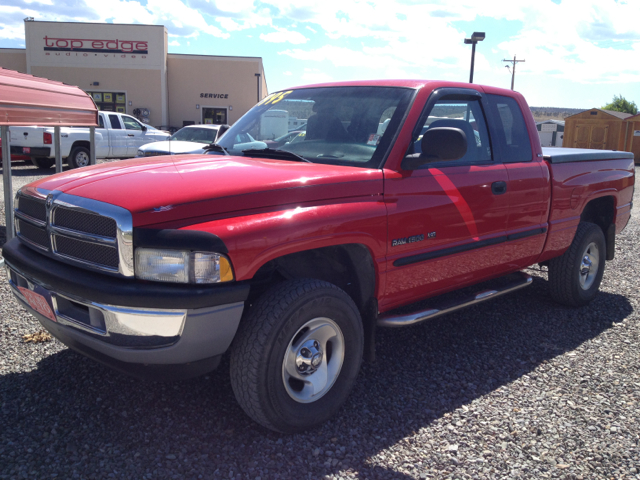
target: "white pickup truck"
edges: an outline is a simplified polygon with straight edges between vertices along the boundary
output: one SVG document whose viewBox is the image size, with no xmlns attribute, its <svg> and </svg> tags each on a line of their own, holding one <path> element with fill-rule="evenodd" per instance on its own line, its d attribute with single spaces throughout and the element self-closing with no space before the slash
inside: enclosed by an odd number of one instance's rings
<svg viewBox="0 0 640 480">
<path fill-rule="evenodd" d="M 135 157 L 140 146 L 168 138 L 169 134 L 143 124 L 133 117 L 124 114 L 113 112 L 99 112 L 99 126 L 95 128 L 96 158 L 122 158 Z M 10 128 L 11 148 L 11 153 L 30 156 L 33 164 L 41 168 L 50 168 L 55 162 L 55 154 L 54 129 L 49 127 L 28 126 L 30 127 L 14 127 Z M 88 165 L 90 156 L 90 138 L 89 127 L 62 127 L 61 132 L 61 154 L 72 169 Z"/>
</svg>

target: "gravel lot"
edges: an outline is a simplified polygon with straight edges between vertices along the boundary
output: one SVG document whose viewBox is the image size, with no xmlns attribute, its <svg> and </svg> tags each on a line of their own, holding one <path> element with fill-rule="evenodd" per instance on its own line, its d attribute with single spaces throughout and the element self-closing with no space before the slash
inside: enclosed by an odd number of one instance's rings
<svg viewBox="0 0 640 480">
<path fill-rule="evenodd" d="M 639 424 L 640 381 L 638 295 L 640 285 L 639 226 L 637 215 L 617 240 L 616 259 L 608 264 L 600 296 L 587 308 L 571 309 L 556 305 L 548 298 L 546 274 L 536 269 L 533 286 L 493 301 L 411 328 L 378 331 L 378 358 L 374 364 L 365 364 L 351 398 L 335 418 L 320 428 L 301 435 L 283 436 L 262 429 L 247 418 L 233 399 L 226 362 L 210 376 L 173 384 L 141 382 L 116 373 L 67 349 L 60 342 L 25 343 L 22 336 L 40 331 L 40 324 L 14 301 L 4 280 L 0 282 L 0 478 L 162 478 L 291 479 L 356 478 L 360 479 L 489 478 L 640 479 Z M 21 164 L 12 169 L 16 188 L 44 172 Z"/>
</svg>

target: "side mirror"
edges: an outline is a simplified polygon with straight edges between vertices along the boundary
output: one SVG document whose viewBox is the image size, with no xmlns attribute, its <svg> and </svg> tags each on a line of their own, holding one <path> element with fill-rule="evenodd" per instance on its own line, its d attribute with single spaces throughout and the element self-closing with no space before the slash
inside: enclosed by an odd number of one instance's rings
<svg viewBox="0 0 640 480">
<path fill-rule="evenodd" d="M 223 125 L 218 129 L 218 133 L 217 138 L 219 140 L 230 127 L 229 125 Z"/>
<path fill-rule="evenodd" d="M 147 131 L 147 127 L 144 125 L 142 125 L 142 131 Z"/>
<path fill-rule="evenodd" d="M 427 163 L 458 160 L 466 154 L 467 150 L 467 137 L 463 130 L 457 128 L 447 127 L 435 127 L 427 130 L 424 134 L 421 143 L 422 153 L 410 155 L 404 158 L 401 165 L 402 170 L 414 170 Z"/>
</svg>

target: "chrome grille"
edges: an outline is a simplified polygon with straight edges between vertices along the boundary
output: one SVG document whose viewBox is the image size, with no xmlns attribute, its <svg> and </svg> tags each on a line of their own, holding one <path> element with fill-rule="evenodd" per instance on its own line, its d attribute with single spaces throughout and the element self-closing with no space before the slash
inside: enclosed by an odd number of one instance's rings
<svg viewBox="0 0 640 480">
<path fill-rule="evenodd" d="M 62 206 L 57 206 L 53 212 L 53 225 L 78 231 L 112 238 L 116 239 L 117 233 L 117 226 L 114 219 L 89 213 L 82 212 Z"/>
<path fill-rule="evenodd" d="M 48 235 L 45 228 L 40 228 L 18 218 L 16 221 L 16 226 L 19 236 L 23 237 L 27 240 L 46 250 L 48 249 L 49 243 Z"/>
<path fill-rule="evenodd" d="M 55 253 L 69 257 L 80 259 L 84 261 L 97 264 L 102 265 L 116 269 L 118 268 L 118 253 L 117 248 L 84 241 L 60 235 L 54 235 L 53 240 Z"/>
<path fill-rule="evenodd" d="M 133 277 L 133 243 L 132 220 L 130 212 L 120 207 L 97 201 L 55 191 L 51 192 L 41 189 L 19 192 L 15 214 L 18 237 L 27 245 L 46 255 L 84 268 L 127 277 Z"/>
</svg>

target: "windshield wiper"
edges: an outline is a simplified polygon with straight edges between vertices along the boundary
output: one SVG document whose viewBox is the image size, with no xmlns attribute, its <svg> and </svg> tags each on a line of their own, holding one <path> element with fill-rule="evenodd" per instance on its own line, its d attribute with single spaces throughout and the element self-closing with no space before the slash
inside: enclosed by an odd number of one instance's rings
<svg viewBox="0 0 640 480">
<path fill-rule="evenodd" d="M 216 143 L 212 143 L 207 146 L 203 148 L 205 152 L 212 151 L 221 152 L 225 154 L 225 155 L 229 155 L 229 154 L 225 147 L 222 146 Z"/>
<path fill-rule="evenodd" d="M 261 158 L 268 158 L 275 159 L 288 160 L 301 161 L 309 163 L 314 163 L 302 156 L 292 152 L 284 150 L 266 148 L 264 149 L 251 149 L 243 150 L 242 152 L 245 156 L 249 156 Z"/>
</svg>

